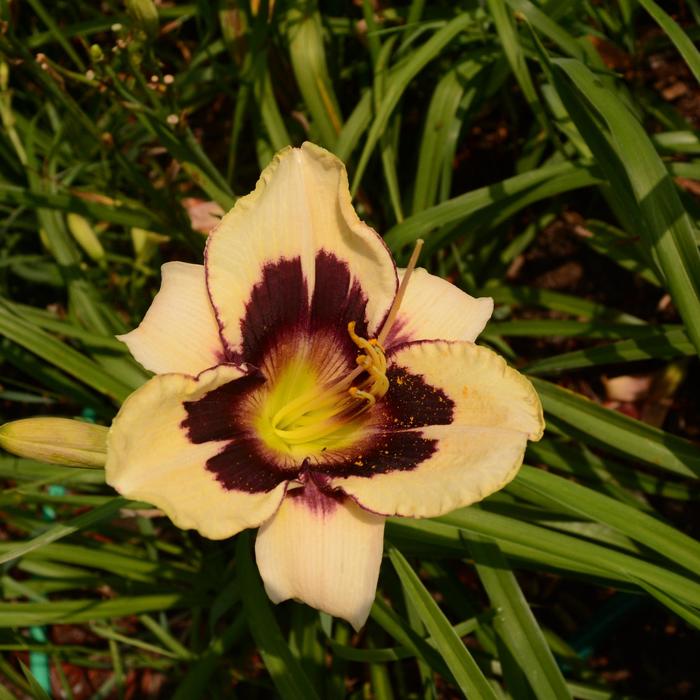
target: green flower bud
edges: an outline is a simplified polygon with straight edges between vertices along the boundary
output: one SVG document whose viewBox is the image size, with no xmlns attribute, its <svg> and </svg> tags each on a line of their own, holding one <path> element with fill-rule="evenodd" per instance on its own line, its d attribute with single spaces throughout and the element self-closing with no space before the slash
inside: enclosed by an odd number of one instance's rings
<svg viewBox="0 0 700 700">
<path fill-rule="evenodd" d="M 154 255 L 159 245 L 167 242 L 171 239 L 168 236 L 136 227 L 132 227 L 131 232 L 132 242 L 138 263 L 147 263 Z"/>
<path fill-rule="evenodd" d="M 96 63 L 102 62 L 104 59 L 104 54 L 101 48 L 98 44 L 92 44 L 89 50 L 92 61 Z"/>
<path fill-rule="evenodd" d="M 137 28 L 141 29 L 146 35 L 151 40 L 155 39 L 159 31 L 159 20 L 158 11 L 153 0 L 125 0 L 126 9 Z"/>
<path fill-rule="evenodd" d="M 91 259 L 99 263 L 103 262 L 105 257 L 105 251 L 100 241 L 95 232 L 87 220 L 78 214 L 72 213 L 67 214 L 67 225 L 71 233 L 77 242 Z"/>
</svg>

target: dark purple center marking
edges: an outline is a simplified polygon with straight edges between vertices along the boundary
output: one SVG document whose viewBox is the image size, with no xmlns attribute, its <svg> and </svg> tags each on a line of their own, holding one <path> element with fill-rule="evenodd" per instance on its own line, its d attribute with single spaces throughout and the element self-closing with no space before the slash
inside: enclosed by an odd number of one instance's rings
<svg viewBox="0 0 700 700">
<path fill-rule="evenodd" d="M 300 258 L 278 260 L 263 267 L 260 281 L 253 286 L 241 324 L 243 343 L 241 352 L 228 352 L 227 357 L 233 362 L 265 369 L 266 377 L 258 372 L 233 381 L 208 393 L 197 401 L 185 402 L 187 416 L 182 425 L 192 443 L 228 440 L 224 448 L 207 462 L 206 467 L 225 489 L 254 493 L 271 490 L 283 481 L 297 478 L 301 469 L 280 468 L 262 444 L 250 423 L 255 403 L 255 395 L 267 380 L 274 382 L 274 371 L 293 356 L 299 345 L 320 345 L 312 355 L 329 368 L 344 371 L 353 366 L 357 351 L 347 331 L 348 322 L 355 321 L 358 334 L 365 335 L 367 327 L 366 311 L 367 299 L 357 280 L 352 277 L 348 265 L 329 252 L 321 251 L 316 255 L 314 292 L 310 300 L 308 284 L 304 276 Z"/>
<path fill-rule="evenodd" d="M 381 412 L 382 419 L 377 431 L 343 459 L 285 468 L 261 442 L 251 422 L 259 407 L 260 391 L 266 381 L 274 382 L 276 370 L 302 346 L 311 346 L 313 359 L 340 372 L 353 368 L 358 351 L 347 331 L 348 322 L 355 321 L 358 335 L 367 337 L 366 298 L 358 282 L 351 276 L 348 265 L 323 250 L 316 257 L 314 290 L 311 300 L 299 258 L 271 263 L 263 267 L 261 280 L 254 286 L 241 325 L 244 346 L 236 361 L 262 370 L 233 381 L 208 393 L 197 401 L 185 402 L 187 417 L 182 424 L 192 442 L 226 441 L 225 447 L 205 464 L 225 489 L 257 493 L 271 490 L 284 481 L 303 478 L 306 486 L 289 492 L 291 498 L 303 498 L 309 508 L 327 508 L 335 502 L 324 485 L 330 477 L 355 476 L 370 477 L 376 474 L 413 470 L 435 453 L 438 441 L 423 437 L 420 427 L 451 424 L 455 404 L 442 390 L 427 383 L 424 378 L 401 367 L 391 367 L 387 373 L 390 389 L 374 410 Z"/>
<path fill-rule="evenodd" d="M 252 396 L 266 381 L 258 374 L 252 374 L 232 381 L 207 393 L 200 400 L 184 402 L 187 418 L 181 423 L 192 443 L 199 444 L 214 441 L 228 441 L 221 451 L 206 462 L 206 469 L 214 474 L 218 482 L 227 490 L 236 490 L 254 493 L 270 491 L 283 481 L 294 478 L 298 472 L 275 466 L 264 454 L 259 443 L 246 419 L 250 416 Z"/>
<path fill-rule="evenodd" d="M 437 440 L 422 438 L 420 431 L 378 433 L 353 456 L 340 464 L 314 466 L 312 471 L 317 471 L 330 477 L 346 477 L 353 476 L 370 478 L 376 475 L 399 471 L 412 471 L 434 454 L 437 448 Z"/>
<path fill-rule="evenodd" d="M 316 257 L 315 270 L 315 284 L 310 316 L 312 332 L 316 332 L 339 328 L 341 340 L 351 355 L 353 360 L 357 353 L 357 348 L 349 339 L 347 328 L 349 322 L 356 321 L 355 332 L 362 337 L 367 337 L 367 323 L 366 314 L 367 300 L 358 281 L 351 277 L 348 265 L 340 261 L 334 255 L 322 250 Z"/>
<path fill-rule="evenodd" d="M 366 313 L 367 299 L 358 281 L 352 277 L 348 264 L 326 251 L 319 251 L 315 261 L 315 279 L 313 295 L 309 300 L 309 286 L 303 272 L 300 258 L 281 259 L 262 268 L 261 278 L 253 287 L 241 325 L 243 343 L 242 352 L 229 352 L 237 364 L 247 363 L 256 367 L 262 367 L 271 352 L 278 352 L 296 344 L 304 337 L 312 339 L 316 337 L 333 338 L 333 345 L 353 363 L 356 352 L 356 348 L 347 334 L 347 324 L 355 320 L 357 333 L 366 335 L 367 324 Z"/>
<path fill-rule="evenodd" d="M 422 376 L 410 373 L 405 368 L 393 366 L 386 372 L 391 384 L 378 409 L 384 412 L 383 426 L 343 462 L 331 464 L 319 464 L 312 467 L 313 471 L 329 477 L 340 477 L 357 476 L 370 478 L 375 475 L 398 471 L 412 471 L 433 455 L 437 448 L 437 440 L 423 437 L 420 428 L 431 425 L 449 425 L 453 422 L 455 404 L 442 390 L 427 383 Z"/>
<path fill-rule="evenodd" d="M 386 371 L 390 387 L 383 401 L 387 414 L 387 428 L 396 430 L 417 428 L 430 425 L 445 425 L 452 423 L 454 410 L 454 403 L 442 390 L 427 383 L 422 376 L 410 373 L 404 367 L 392 366 Z"/>
<path fill-rule="evenodd" d="M 241 330 L 243 343 L 241 360 L 257 367 L 261 366 L 265 357 L 280 339 L 280 335 L 285 335 L 291 332 L 300 333 L 308 324 L 308 292 L 299 257 L 292 260 L 282 260 L 268 264 L 263 267 L 261 280 L 253 286 L 250 298 L 246 305 L 246 315 L 241 321 Z"/>
</svg>

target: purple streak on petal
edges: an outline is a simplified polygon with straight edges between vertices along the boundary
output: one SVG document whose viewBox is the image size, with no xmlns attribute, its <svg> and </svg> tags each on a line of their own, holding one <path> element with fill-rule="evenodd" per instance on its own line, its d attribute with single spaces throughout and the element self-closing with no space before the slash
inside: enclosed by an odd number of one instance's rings
<svg viewBox="0 0 700 700">
<path fill-rule="evenodd" d="M 352 321 L 356 322 L 355 332 L 365 338 L 367 334 L 366 305 L 367 299 L 357 279 L 352 278 L 348 264 L 326 251 L 321 251 L 316 255 L 315 268 L 315 284 L 311 309 L 311 332 L 337 326 L 348 342 L 348 347 L 352 350 L 353 356 L 358 352 L 347 333 L 347 324 Z"/>
<path fill-rule="evenodd" d="M 215 234 L 220 224 L 216 225 L 207 238 L 204 253 L 204 269 L 206 289 L 215 317 L 218 328 L 218 333 L 223 351 L 224 360 L 221 361 L 240 364 L 241 360 L 240 354 L 231 351 L 226 340 L 224 332 L 224 325 L 222 321 L 219 308 L 215 302 L 211 291 L 209 265 L 209 248 L 213 234 Z"/>
<path fill-rule="evenodd" d="M 341 504 L 345 497 L 335 492 L 331 492 L 323 491 L 317 484 L 314 478 L 306 478 L 302 487 L 287 490 L 287 497 L 294 499 L 298 504 L 302 504 L 315 515 L 324 517 L 332 513 Z"/>
<path fill-rule="evenodd" d="M 396 346 L 401 345 L 412 340 L 409 333 L 405 330 L 406 323 L 400 312 L 393 324 L 389 333 L 384 343 L 388 353 Z"/>
<path fill-rule="evenodd" d="M 230 354 L 226 350 L 224 345 L 222 345 L 222 349 L 216 351 L 216 355 L 217 365 L 231 363 Z"/>
</svg>

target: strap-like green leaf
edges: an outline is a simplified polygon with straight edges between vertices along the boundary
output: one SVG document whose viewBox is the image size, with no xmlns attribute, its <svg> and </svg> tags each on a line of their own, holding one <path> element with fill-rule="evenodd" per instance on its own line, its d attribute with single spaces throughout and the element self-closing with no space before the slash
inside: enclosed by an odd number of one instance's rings
<svg viewBox="0 0 700 700">
<path fill-rule="evenodd" d="M 478 563 L 477 570 L 491 602 L 497 612 L 494 621 L 494 627 L 504 643 L 508 648 L 539 699 L 560 700 L 571 697 L 569 691 L 541 630 L 505 558 L 500 551 L 497 544 L 484 538 L 476 538 L 470 546 Z"/>
<path fill-rule="evenodd" d="M 532 381 L 540 396 L 545 410 L 566 423 L 574 430 L 633 458 L 684 476 L 700 476 L 700 451 L 689 442 L 615 411 L 606 408 L 578 394 L 533 376 Z"/>
<path fill-rule="evenodd" d="M 389 556 L 403 585 L 407 598 L 415 607 L 423 623 L 429 631 L 437 647 L 462 691 L 469 697 L 488 699 L 497 697 L 468 650 L 434 600 L 401 553 L 394 547 L 389 547 Z"/>
<path fill-rule="evenodd" d="M 634 199 L 633 205 L 627 197 L 619 203 L 628 209 L 626 216 L 627 222 L 641 219 L 639 231 L 660 266 L 672 297 L 685 323 L 689 335 L 697 351 L 700 352 L 700 259 L 693 225 L 682 204 L 673 181 L 642 126 L 623 101 L 603 84 L 585 65 L 573 59 L 556 59 L 552 62 L 560 94 L 578 128 L 610 180 L 619 182 L 621 169 Z M 567 91 L 561 80 L 567 80 L 576 91 Z M 613 149 L 613 153 L 606 152 L 605 142 Z M 610 134 L 606 134 L 600 128 L 603 124 Z"/>
<path fill-rule="evenodd" d="M 277 690 L 285 700 L 312 700 L 318 696 L 299 663 L 293 655 L 282 634 L 272 611 L 270 602 L 265 593 L 250 551 L 251 544 L 249 532 L 239 534 L 236 549 L 236 561 L 238 568 L 238 578 L 245 612 L 249 628 Z"/>
</svg>

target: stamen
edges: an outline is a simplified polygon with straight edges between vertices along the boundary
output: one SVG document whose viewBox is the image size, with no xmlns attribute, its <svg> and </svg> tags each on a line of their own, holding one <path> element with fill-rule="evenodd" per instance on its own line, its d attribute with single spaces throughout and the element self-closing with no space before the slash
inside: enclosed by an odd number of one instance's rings
<svg viewBox="0 0 700 700">
<path fill-rule="evenodd" d="M 423 239 L 417 239 L 416 243 L 395 298 L 390 309 L 385 322 L 380 332 L 377 337 L 377 343 L 382 346 L 392 327 L 397 315 L 404 296 L 410 278 L 415 268 L 419 256 L 424 243 Z"/>
<path fill-rule="evenodd" d="M 386 394 L 390 386 L 387 376 L 387 362 L 383 345 L 396 319 L 410 278 L 414 270 L 424 241 L 418 239 L 398 290 L 378 337 L 366 339 L 355 332 L 356 322 L 350 322 L 347 329 L 351 339 L 361 352 L 356 357 L 357 367 L 346 375 L 324 386 L 314 386 L 278 408 L 269 420 L 269 427 L 277 438 L 290 447 L 304 445 L 322 440 L 333 440 L 342 426 L 347 425 L 373 406 Z M 292 380 L 301 369 L 296 368 Z M 357 385 L 353 382 L 362 376 Z"/>
<path fill-rule="evenodd" d="M 272 419 L 272 425 L 277 426 L 281 424 L 295 422 L 295 418 L 311 411 L 321 409 L 335 401 L 337 397 L 336 392 L 324 392 L 314 388 L 286 404 L 276 412 Z M 289 417 L 291 420 L 286 421 Z"/>
<path fill-rule="evenodd" d="M 357 396 L 364 398 L 363 394 L 373 395 L 373 400 L 371 405 L 385 394 L 389 387 L 389 383 L 386 377 L 386 359 L 382 346 L 374 339 L 366 339 L 358 336 L 355 330 L 355 322 L 349 322 L 348 331 L 354 343 L 367 354 L 358 355 L 356 359 L 358 366 L 370 376 L 357 387 L 352 387 L 347 390 L 353 398 Z M 353 390 L 362 392 L 356 395 Z"/>
<path fill-rule="evenodd" d="M 370 407 L 376 403 L 375 396 L 368 392 L 361 390 L 356 387 L 351 387 L 348 391 L 352 398 L 357 398 L 367 400 Z"/>
</svg>

